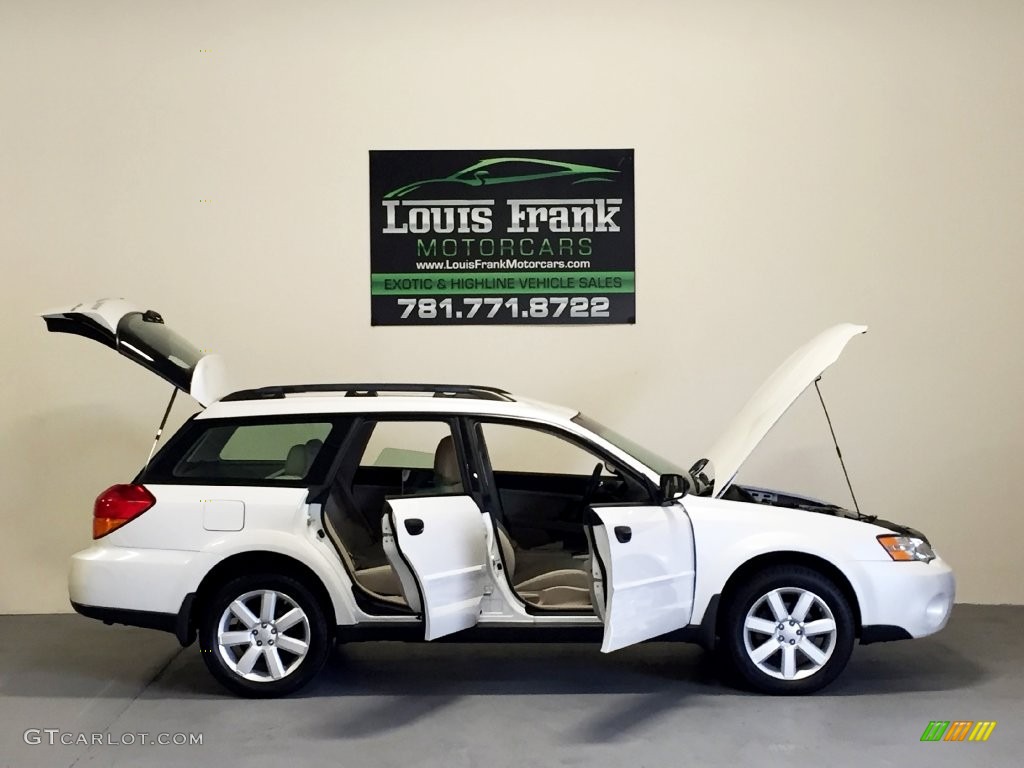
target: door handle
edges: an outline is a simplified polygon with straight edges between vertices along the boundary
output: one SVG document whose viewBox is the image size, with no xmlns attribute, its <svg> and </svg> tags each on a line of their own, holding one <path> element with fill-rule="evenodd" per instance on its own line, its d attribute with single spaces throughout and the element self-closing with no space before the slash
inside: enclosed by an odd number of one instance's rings
<svg viewBox="0 0 1024 768">
<path fill-rule="evenodd" d="M 621 543 L 627 543 L 631 540 L 632 534 L 631 528 L 628 526 L 616 526 L 614 529 L 614 533 L 617 539 Z"/>
<path fill-rule="evenodd" d="M 422 533 L 424 529 L 424 524 L 423 520 L 414 518 L 404 520 L 404 526 L 410 535 L 418 535 Z"/>
</svg>

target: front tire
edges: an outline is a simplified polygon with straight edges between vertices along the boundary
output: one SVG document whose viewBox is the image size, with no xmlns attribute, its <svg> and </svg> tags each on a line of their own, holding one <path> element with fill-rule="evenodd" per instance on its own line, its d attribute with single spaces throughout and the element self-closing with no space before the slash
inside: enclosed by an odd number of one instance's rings
<svg viewBox="0 0 1024 768">
<path fill-rule="evenodd" d="M 225 583 L 205 606 L 200 623 L 200 645 L 207 668 L 218 681 L 235 694 L 256 698 L 280 697 L 293 693 L 308 683 L 324 665 L 330 649 L 328 626 L 320 603 L 303 583 L 289 576 L 268 574 L 238 576 Z"/>
<path fill-rule="evenodd" d="M 736 590 L 727 608 L 722 629 L 723 646 L 730 664 L 744 682 L 752 688 L 765 693 L 788 695 L 812 693 L 831 683 L 844 669 L 852 653 L 855 631 L 855 619 L 848 601 L 834 582 L 815 570 L 801 566 L 773 566 L 755 574 Z"/>
</svg>

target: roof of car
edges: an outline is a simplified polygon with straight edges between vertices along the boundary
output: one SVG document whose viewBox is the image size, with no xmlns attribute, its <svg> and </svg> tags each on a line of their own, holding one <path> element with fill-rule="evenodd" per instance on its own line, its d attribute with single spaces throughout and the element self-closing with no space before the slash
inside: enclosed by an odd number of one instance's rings
<svg viewBox="0 0 1024 768">
<path fill-rule="evenodd" d="M 394 413 L 452 413 L 534 418 L 559 422 L 569 420 L 578 414 L 577 410 L 511 394 L 507 391 L 491 387 L 463 385 L 393 384 L 314 384 L 269 387 L 235 392 L 210 405 L 198 418 L 229 418 L 249 416 L 379 412 Z"/>
</svg>

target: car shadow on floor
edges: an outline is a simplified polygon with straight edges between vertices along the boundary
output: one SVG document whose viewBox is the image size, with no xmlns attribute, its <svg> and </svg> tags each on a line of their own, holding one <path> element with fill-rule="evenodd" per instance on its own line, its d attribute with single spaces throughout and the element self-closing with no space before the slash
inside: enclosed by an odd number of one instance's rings
<svg viewBox="0 0 1024 768">
<path fill-rule="evenodd" d="M 763 697 L 736 687 L 716 656 L 696 647 L 654 642 L 606 656 L 591 646 L 530 644 L 510 645 L 425 645 L 382 643 L 341 648 L 306 695 L 320 697 L 383 696 L 362 706 L 342 708 L 312 727 L 311 736 L 322 738 L 357 738 L 389 734 L 435 715 L 466 697 L 485 696 L 511 697 L 554 695 L 572 696 L 573 708 L 581 712 L 581 722 L 564 735 L 576 743 L 599 743 L 619 741 L 648 728 L 708 696 L 751 698 L 756 705 Z M 976 686 L 988 676 L 986 670 L 939 642 L 924 640 L 913 644 L 860 647 L 842 677 L 814 699 L 838 701 L 850 696 L 874 697 L 915 692 L 954 690 Z"/>
<path fill-rule="evenodd" d="M 299 727 L 312 738 L 329 740 L 383 737 L 421 726 L 476 697 L 564 697 L 579 714 L 578 724 L 563 731 L 563 738 L 577 744 L 608 743 L 630 738 L 710 696 L 734 697 L 756 708 L 763 698 L 733 686 L 715 655 L 694 646 L 652 642 L 605 655 L 594 645 L 578 643 L 463 644 L 378 642 L 339 646 L 318 678 L 297 695 L 281 701 L 253 702 L 250 706 L 266 711 L 307 712 L 310 701 L 324 701 L 313 718 L 302 714 Z M 39 642 L 21 646 L 17 663 L 4 670 L 0 687 L 4 696 L 83 698 L 204 701 L 215 706 L 235 707 L 237 700 L 218 685 L 208 673 L 197 644 L 181 650 L 169 636 L 134 629 L 105 627 L 77 617 L 19 617 L 5 626 L 24 638 L 35 624 L 45 632 Z M 917 692 L 942 692 L 976 687 L 999 673 L 999 658 L 966 657 L 958 649 L 973 647 L 965 636 L 984 626 L 972 621 L 946 635 L 910 642 L 856 648 L 850 664 L 838 680 L 811 700 L 820 707 L 845 697 L 879 697 Z M 69 625 L 83 635 L 74 653 L 59 652 L 67 643 L 58 639 Z"/>
<path fill-rule="evenodd" d="M 604 656 L 595 646 L 580 643 L 538 644 L 414 643 L 376 642 L 339 646 L 317 679 L 294 697 L 298 698 L 350 696 L 461 696 L 654 694 L 667 690 L 674 696 L 691 694 L 743 696 L 752 694 L 736 686 L 717 656 L 695 646 L 652 642 Z M 989 675 L 985 669 L 937 639 L 856 648 L 847 670 L 820 696 L 883 695 L 892 692 L 953 690 L 978 684 Z M 208 674 L 196 644 L 183 650 L 179 657 L 150 684 L 150 692 L 184 698 L 228 695 Z"/>
<path fill-rule="evenodd" d="M 716 656 L 693 646 L 653 642 L 607 655 L 587 644 L 463 644 L 367 643 L 339 647 L 315 682 L 288 701 L 323 700 L 327 705 L 323 713 L 304 726 L 312 739 L 357 739 L 393 735 L 434 719 L 476 697 L 565 696 L 581 717 L 577 724 L 563 733 L 563 739 L 582 744 L 617 742 L 647 730 L 709 696 L 737 697 L 760 707 L 763 697 L 732 685 Z M 910 643 L 856 648 L 848 669 L 827 689 L 813 698 L 822 706 L 852 696 L 880 697 L 913 692 L 954 690 L 977 686 L 990 675 L 986 670 L 936 639 Z M 147 691 L 147 697 L 212 698 L 227 696 L 209 676 L 197 652 L 186 651 Z"/>
<path fill-rule="evenodd" d="M 691 694 L 743 696 L 748 694 L 730 684 L 716 657 L 694 646 L 652 642 L 604 655 L 594 645 L 579 643 L 464 644 L 379 642 L 339 646 L 318 678 L 295 698 L 322 698 L 344 696 L 439 697 L 533 695 L 669 694 L 674 700 Z M 43 635 L 36 641 L 20 644 L 11 668 L 4 671 L 2 690 L 8 696 L 52 695 L 70 697 L 119 697 L 128 686 L 144 687 L 146 697 L 205 698 L 230 697 L 207 672 L 197 643 L 181 650 L 169 635 L 122 627 L 109 627 L 75 616 L 5 617 L 4 630 L 25 639 L 37 628 Z M 954 690 L 976 685 L 998 672 L 996 659 L 966 657 L 957 649 L 972 646 L 962 625 L 937 636 L 911 642 L 856 647 L 847 671 L 820 696 L 886 695 L 893 692 Z M 77 638 L 69 653 L 66 639 L 69 632 Z M 409 704 L 410 718 L 416 705 Z"/>
</svg>

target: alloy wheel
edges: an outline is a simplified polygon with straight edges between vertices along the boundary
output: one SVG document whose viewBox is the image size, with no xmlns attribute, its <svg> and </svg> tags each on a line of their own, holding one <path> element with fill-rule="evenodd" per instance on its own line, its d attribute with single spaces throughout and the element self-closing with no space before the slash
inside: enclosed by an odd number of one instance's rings
<svg viewBox="0 0 1024 768">
<path fill-rule="evenodd" d="M 253 682 L 266 682 L 279 680 L 291 674 L 299 667 L 309 651 L 311 636 L 309 617 L 294 599 L 283 592 L 272 589 L 261 589 L 247 592 L 234 599 L 221 614 L 216 631 L 217 650 L 227 668 L 240 677 Z"/>
<path fill-rule="evenodd" d="M 837 637 L 837 624 L 831 609 L 821 597 L 805 588 L 774 588 L 755 601 L 745 616 L 743 627 L 744 646 L 751 661 L 765 674 L 781 680 L 798 680 L 815 674 L 827 663 L 836 647 Z"/>
</svg>

